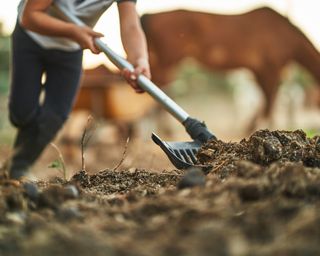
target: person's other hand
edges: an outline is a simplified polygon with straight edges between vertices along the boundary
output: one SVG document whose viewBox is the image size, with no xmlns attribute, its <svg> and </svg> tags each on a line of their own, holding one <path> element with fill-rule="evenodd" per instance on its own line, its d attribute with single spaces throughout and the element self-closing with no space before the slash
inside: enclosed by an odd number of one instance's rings
<svg viewBox="0 0 320 256">
<path fill-rule="evenodd" d="M 100 52 L 94 41 L 95 39 L 96 38 L 105 36 L 102 33 L 96 32 L 94 30 L 87 26 L 75 26 L 75 28 L 73 31 L 72 36 L 73 40 L 77 42 L 81 47 L 83 49 L 87 49 L 91 50 L 91 52 L 95 54 L 99 54 Z"/>
<path fill-rule="evenodd" d="M 151 75 L 150 68 L 148 60 L 144 58 L 141 58 L 136 61 L 135 70 L 132 72 L 127 69 L 123 69 L 121 73 L 122 75 L 131 86 L 132 86 L 136 93 L 142 93 L 145 91 L 141 88 L 140 88 L 137 82 L 137 79 L 140 74 L 142 74 L 148 78 L 149 79 L 151 79 Z"/>
</svg>

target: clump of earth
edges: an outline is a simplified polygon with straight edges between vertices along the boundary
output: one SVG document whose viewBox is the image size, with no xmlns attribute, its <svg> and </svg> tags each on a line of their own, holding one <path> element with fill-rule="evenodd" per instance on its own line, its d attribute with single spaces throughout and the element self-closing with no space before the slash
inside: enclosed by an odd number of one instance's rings
<svg viewBox="0 0 320 256">
<path fill-rule="evenodd" d="M 84 170 L 78 172 L 69 180 L 55 179 L 34 183 L 20 183 L 2 178 L 0 188 L 0 255 L 170 255 L 320 255 L 320 136 L 309 138 L 301 131 L 278 131 L 260 130 L 239 142 L 224 142 L 216 139 L 203 145 L 198 154 L 199 164 L 211 167 L 205 175 L 200 169 L 194 168 L 187 170 L 164 170 L 152 171 L 133 168 L 124 170 L 105 170 L 92 175 Z"/>
</svg>

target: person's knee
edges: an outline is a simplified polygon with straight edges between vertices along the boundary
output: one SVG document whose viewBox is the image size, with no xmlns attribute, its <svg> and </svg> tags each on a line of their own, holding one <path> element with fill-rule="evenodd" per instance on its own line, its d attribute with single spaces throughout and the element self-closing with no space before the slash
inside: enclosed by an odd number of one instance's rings
<svg viewBox="0 0 320 256">
<path fill-rule="evenodd" d="M 9 108 L 9 119 L 13 126 L 17 127 L 17 128 L 26 126 L 33 122 L 36 118 L 37 114 L 37 109 L 28 109 L 24 107 L 19 108 L 15 108 L 11 106 Z"/>
<path fill-rule="evenodd" d="M 66 118 L 51 109 L 43 109 L 37 119 L 39 130 L 39 132 L 44 135 L 42 136 L 53 138 L 56 134 L 62 127 L 66 119 Z"/>
</svg>

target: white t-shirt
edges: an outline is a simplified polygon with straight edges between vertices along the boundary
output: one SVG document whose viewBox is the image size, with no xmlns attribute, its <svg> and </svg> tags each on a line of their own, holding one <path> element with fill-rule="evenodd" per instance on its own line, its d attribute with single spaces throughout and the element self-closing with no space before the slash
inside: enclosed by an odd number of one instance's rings
<svg viewBox="0 0 320 256">
<path fill-rule="evenodd" d="M 136 2 L 136 0 L 54 0 L 57 4 L 66 8 L 72 13 L 79 18 L 86 24 L 91 27 L 95 25 L 103 13 L 115 2 L 131 1 Z M 67 38 L 47 36 L 36 33 L 29 30 L 25 31 L 42 47 L 48 49 L 57 49 L 69 51 L 72 51 L 80 49 L 79 44 Z M 21 1 L 18 7 L 18 18 L 20 22 L 26 1 L 22 0 Z M 49 7 L 48 12 L 50 16 L 57 17 L 55 13 Z"/>
</svg>

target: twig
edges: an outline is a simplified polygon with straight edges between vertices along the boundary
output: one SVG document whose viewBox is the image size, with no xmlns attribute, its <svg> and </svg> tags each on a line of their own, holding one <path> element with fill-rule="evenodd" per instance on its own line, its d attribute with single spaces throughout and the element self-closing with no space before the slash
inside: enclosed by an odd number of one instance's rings
<svg viewBox="0 0 320 256">
<path fill-rule="evenodd" d="M 214 166 L 216 167 L 212 169 L 212 172 L 215 172 L 227 162 L 229 160 L 223 160 L 225 161 L 221 161 L 223 162 L 221 163 L 216 166 Z"/>
<path fill-rule="evenodd" d="M 120 161 L 113 169 L 113 171 L 116 171 L 121 165 L 124 161 L 126 156 L 128 146 L 130 139 L 130 137 L 128 137 L 126 141 L 125 147 L 123 152 L 122 157 Z"/>
<path fill-rule="evenodd" d="M 90 122 L 94 119 L 93 118 L 92 116 L 88 116 L 87 123 L 83 132 L 81 140 L 81 170 L 85 170 L 85 164 L 84 151 L 86 146 L 91 138 L 93 134 L 93 131 L 88 137 L 87 134 L 89 130 L 90 132 L 90 128 L 92 128 L 93 127 L 89 127 Z"/>
<path fill-rule="evenodd" d="M 62 172 L 64 180 L 67 180 L 67 171 L 65 166 L 65 162 L 62 154 L 59 148 L 52 142 L 49 144 L 55 149 L 58 154 L 58 156 L 60 160 L 62 168 Z"/>
<path fill-rule="evenodd" d="M 127 151 L 129 142 L 130 141 L 130 137 L 128 137 L 126 141 L 126 144 L 123 152 L 122 157 L 120 160 L 120 162 L 111 170 L 115 171 L 119 168 L 124 161 L 126 156 Z M 106 168 L 101 170 L 98 172 L 103 172 L 109 169 L 110 168 Z"/>
</svg>

